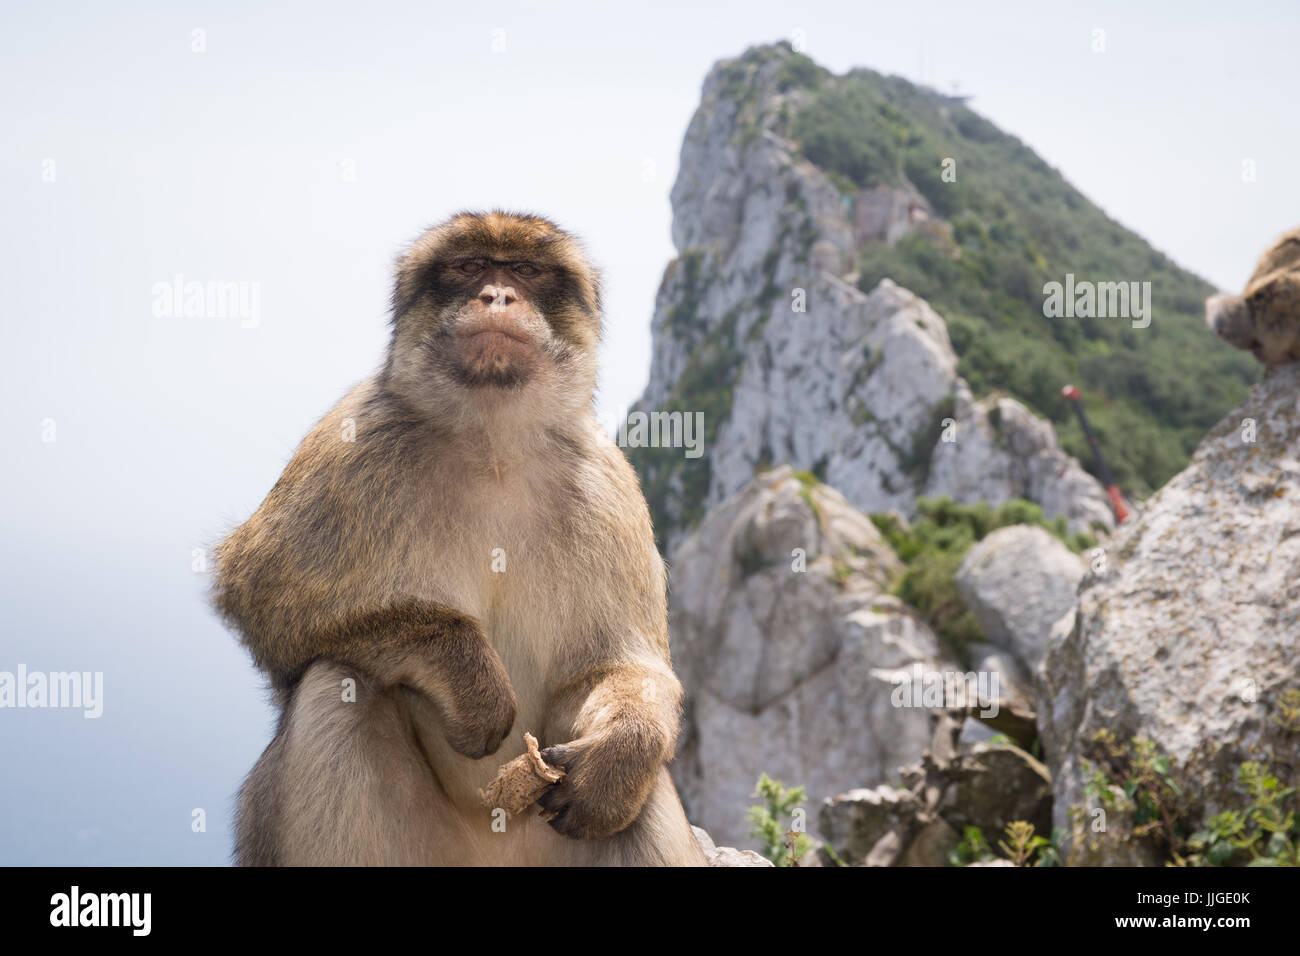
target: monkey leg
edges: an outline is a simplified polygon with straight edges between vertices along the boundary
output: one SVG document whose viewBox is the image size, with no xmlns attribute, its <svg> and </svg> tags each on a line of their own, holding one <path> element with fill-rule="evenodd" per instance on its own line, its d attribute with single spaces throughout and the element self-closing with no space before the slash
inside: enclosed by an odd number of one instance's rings
<svg viewBox="0 0 1300 956">
<path fill-rule="evenodd" d="M 240 865 L 396 865 L 451 864 L 473 860 L 468 825 L 447 802 L 415 739 L 410 717 L 399 688 L 389 687 L 349 667 L 319 660 L 308 669 L 295 691 L 275 737 L 253 769 L 241 791 L 238 812 L 236 858 Z"/>
</svg>

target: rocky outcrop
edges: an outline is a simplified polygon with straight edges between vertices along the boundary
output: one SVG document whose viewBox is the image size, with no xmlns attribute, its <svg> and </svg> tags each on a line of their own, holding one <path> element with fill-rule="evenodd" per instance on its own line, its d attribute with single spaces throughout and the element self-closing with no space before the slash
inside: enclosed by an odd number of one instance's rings
<svg viewBox="0 0 1300 956">
<path fill-rule="evenodd" d="M 718 847 L 708 833 L 698 826 L 693 826 L 692 829 L 710 867 L 772 867 L 773 863 L 755 851 L 749 850 L 741 850 L 731 847 Z"/>
<path fill-rule="evenodd" d="M 949 864 L 949 856 L 966 827 L 978 827 L 986 840 L 994 846 L 1012 821 L 1032 822 L 1038 835 L 1048 836 L 1051 822 L 1052 790 L 1047 769 L 1024 750 L 1001 743 L 978 743 L 964 747 L 960 742 L 961 723 L 956 714 L 934 712 L 932 741 L 919 763 L 903 770 L 904 785 L 854 789 L 824 800 L 817 820 L 825 848 L 818 851 L 823 864 L 835 860 L 853 866 L 939 866 Z"/>
<path fill-rule="evenodd" d="M 933 212 L 928 201 L 909 182 L 900 188 L 884 183 L 856 192 L 852 224 L 854 240 L 858 243 L 881 241 L 891 245 L 932 220 Z"/>
<path fill-rule="evenodd" d="M 988 838 L 1000 837 L 1009 823 L 1022 820 L 1034 824 L 1037 834 L 1047 836 L 1051 829 L 1052 788 L 1050 776 L 1043 764 L 1019 748 L 999 743 L 981 743 L 972 747 L 947 769 L 951 780 L 938 806 L 938 813 L 946 822 L 959 830 L 966 826 L 978 826 Z"/>
<path fill-rule="evenodd" d="M 1018 497 L 1038 503 L 1047 517 L 1065 516 L 1073 530 L 1110 529 L 1114 519 L 1101 485 L 1059 447 L 1052 424 L 1032 414 L 1023 404 L 1007 396 L 992 395 L 975 402 L 964 382 L 955 386 L 955 441 L 936 443 L 924 494 L 931 496 L 947 496 L 961 502 L 983 500 L 995 503 Z"/>
<path fill-rule="evenodd" d="M 728 844 L 752 845 L 745 813 L 761 773 L 807 789 L 810 805 L 849 788 L 897 779 L 897 768 L 918 758 L 929 738 L 927 710 L 893 705 L 894 676 L 918 664 L 928 669 L 945 669 L 936 637 L 921 619 L 885 591 L 899 563 L 872 523 L 833 489 L 783 467 L 761 475 L 738 495 L 716 508 L 674 554 L 671 564 L 670 619 L 673 661 L 686 691 L 684 724 L 673 772 L 689 817 Z"/>
<path fill-rule="evenodd" d="M 1026 525 L 1015 525 L 995 530 L 970 548 L 956 576 L 956 588 L 964 604 L 972 611 L 990 643 L 1013 653 L 1031 672 L 1041 660 L 1053 625 L 1075 607 L 1077 587 L 1085 569 L 1081 559 L 1043 528 Z"/>
<path fill-rule="evenodd" d="M 1077 615 L 1051 641 L 1039 677 L 1039 724 L 1054 782 L 1056 824 L 1069 828 L 1071 807 L 1090 808 L 1084 785 L 1090 740 L 1103 727 L 1122 739 L 1147 736 L 1183 770 L 1201 814 L 1245 806 L 1233 778 L 1242 760 L 1267 762 L 1280 779 L 1294 781 L 1300 773 L 1300 745 L 1279 719 L 1281 694 L 1300 685 L 1300 458 L 1300 366 L 1290 364 L 1270 374 L 1241 408 L 1229 414 L 1204 438 L 1189 466 L 1152 497 L 1139 515 L 1119 528 L 1082 582 Z M 1077 864 L 1147 861 L 1122 838 L 1096 843 L 1075 832 L 1069 859 Z"/>
<path fill-rule="evenodd" d="M 822 804 L 819 816 L 819 833 L 842 861 L 850 865 L 891 866 L 899 859 L 918 826 L 917 817 L 922 804 L 911 791 L 885 785 L 870 789 L 858 788 L 826 799 Z"/>
<path fill-rule="evenodd" d="M 913 513 L 917 495 L 948 495 L 961 502 L 1026 497 L 1079 530 L 1112 523 L 1102 487 L 1058 446 L 1051 426 L 1008 397 L 975 401 L 960 375 L 945 321 L 922 299 L 885 278 L 867 295 L 849 282 L 861 242 L 894 242 L 912 229 L 943 230 L 926 201 L 912 187 L 881 185 L 846 196 L 823 171 L 801 157 L 785 126 L 809 90 L 783 82 L 794 53 L 776 45 L 718 64 L 706 79 L 700 105 L 688 128 L 673 194 L 673 238 L 680 255 L 667 268 L 656 299 L 650 379 L 638 407 L 704 414 L 704 456 L 694 459 L 661 448 L 630 448 L 629 455 L 641 474 L 665 553 L 670 553 L 706 511 L 738 492 L 764 467 L 784 462 L 813 472 L 862 510 Z"/>
</svg>

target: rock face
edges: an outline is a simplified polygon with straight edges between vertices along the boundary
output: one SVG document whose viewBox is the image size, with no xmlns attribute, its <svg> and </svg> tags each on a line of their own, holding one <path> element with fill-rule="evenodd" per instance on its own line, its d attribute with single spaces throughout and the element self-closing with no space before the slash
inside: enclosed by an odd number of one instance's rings
<svg viewBox="0 0 1300 956">
<path fill-rule="evenodd" d="M 704 412 L 704 456 L 694 460 L 660 448 L 629 448 L 651 504 L 664 551 L 669 554 L 708 508 L 739 492 L 762 468 L 781 461 L 813 472 L 862 510 L 913 513 L 916 496 L 946 494 L 961 502 L 1025 497 L 1039 503 L 1049 517 L 1064 515 L 1076 530 L 1112 523 L 1102 487 L 1059 449 L 1051 426 L 1008 397 L 974 401 L 957 365 L 945 322 L 925 301 L 885 278 L 867 295 L 850 283 L 859 243 L 893 242 L 912 230 L 945 231 L 922 196 L 909 186 L 877 186 L 848 197 L 785 136 L 787 117 L 810 91 L 781 83 L 794 53 L 777 45 L 717 64 L 704 83 L 702 101 L 687 131 L 673 193 L 673 239 L 680 255 L 666 270 L 655 304 L 651 374 L 639 409 Z"/>
<path fill-rule="evenodd" d="M 1015 525 L 993 531 L 969 550 L 958 572 L 955 583 L 961 600 L 974 614 L 990 643 L 1014 653 L 1031 671 L 1042 658 L 1052 626 L 1076 605 L 1076 590 L 1086 568 L 1079 558 L 1042 527 Z"/>
<path fill-rule="evenodd" d="M 1228 414 L 1204 439 L 1188 467 L 1151 498 L 1138 516 L 1122 525 L 1106 546 L 1106 564 L 1084 577 L 1076 619 L 1052 640 L 1039 677 L 1039 724 L 1054 782 L 1056 825 L 1068 828 L 1068 807 L 1087 805 L 1083 784 L 1088 743 L 1097 730 L 1106 727 L 1122 739 L 1143 734 L 1183 766 L 1202 796 L 1205 814 L 1245 806 L 1233 780 L 1239 762 L 1264 760 L 1280 779 L 1294 781 L 1300 773 L 1300 748 L 1278 723 L 1279 695 L 1300 685 L 1300 448 L 1300 364 L 1273 371 L 1238 410 Z M 1075 839 L 1070 858 L 1075 863 L 1115 862 L 1128 857 L 1094 853 Z"/>
<path fill-rule="evenodd" d="M 1074 530 L 1113 527 L 1113 515 L 1100 484 L 1059 448 L 1052 424 L 1033 415 L 1023 404 L 1008 396 L 990 396 L 972 403 L 968 389 L 963 382 L 957 386 L 954 415 L 957 425 L 956 442 L 935 444 L 925 493 L 930 496 L 946 495 L 960 502 L 983 500 L 996 503 L 1019 497 L 1039 503 L 1047 517 L 1066 516 Z"/>
<path fill-rule="evenodd" d="M 1049 773 L 1041 763 L 1019 748 L 993 743 L 982 743 L 970 748 L 949 772 L 953 778 L 938 807 L 938 811 L 945 821 L 959 830 L 965 826 L 978 826 L 991 842 L 1002 834 L 1008 824 L 1020 820 L 1033 823 L 1038 834 L 1047 837 L 1051 828 L 1052 788 Z"/>
<path fill-rule="evenodd" d="M 759 776 L 764 772 L 791 785 L 806 785 L 810 804 L 853 787 L 896 779 L 898 766 L 916 760 L 929 740 L 928 711 L 892 705 L 893 677 L 915 665 L 946 670 L 935 635 L 912 611 L 884 592 L 898 561 L 872 523 L 834 490 L 782 467 L 763 474 L 736 496 L 716 508 L 675 553 L 671 562 L 670 620 L 673 662 L 686 690 L 685 718 L 673 772 L 690 818 L 726 843 L 753 846 L 745 814 Z"/>
</svg>

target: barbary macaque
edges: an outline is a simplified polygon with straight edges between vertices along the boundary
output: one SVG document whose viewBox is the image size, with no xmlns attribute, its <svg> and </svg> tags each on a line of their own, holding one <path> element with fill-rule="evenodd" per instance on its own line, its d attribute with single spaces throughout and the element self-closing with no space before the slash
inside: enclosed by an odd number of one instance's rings
<svg viewBox="0 0 1300 956">
<path fill-rule="evenodd" d="M 669 661 L 664 569 L 635 473 L 596 421 L 593 404 L 601 313 L 599 278 L 575 238 L 542 217 L 496 212 L 459 214 L 420 236 L 396 266 L 391 344 L 380 372 L 355 387 L 311 430 L 258 510 L 220 545 L 213 601 L 271 680 L 281 712 L 278 731 L 240 791 L 236 860 L 245 865 L 343 864 L 704 865 L 666 766 L 674 751 L 682 692 Z M 478 794 L 502 764 L 523 752 L 526 731 L 540 738 L 544 763 L 564 771 L 531 811 L 512 818 L 481 805 Z"/>
<path fill-rule="evenodd" d="M 1262 255 L 1242 295 L 1218 294 L 1206 300 L 1206 323 L 1224 341 L 1238 348 L 1248 350 L 1266 367 L 1273 367 L 1300 359 L 1300 227 L 1283 234 Z"/>
</svg>

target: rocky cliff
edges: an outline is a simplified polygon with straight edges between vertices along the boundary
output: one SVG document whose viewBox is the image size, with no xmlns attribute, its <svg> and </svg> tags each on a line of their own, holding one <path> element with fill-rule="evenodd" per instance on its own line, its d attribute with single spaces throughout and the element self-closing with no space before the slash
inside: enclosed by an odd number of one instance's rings
<svg viewBox="0 0 1300 956">
<path fill-rule="evenodd" d="M 672 655 L 686 691 L 684 725 L 673 773 L 690 817 L 730 845 L 753 846 L 745 813 L 761 773 L 804 787 L 826 846 L 806 862 L 877 865 L 1008 864 L 957 839 L 973 826 L 992 842 L 1015 820 L 1066 835 L 1037 858 L 1077 863 L 1153 863 L 1194 850 L 1191 829 L 1219 810 L 1245 807 L 1235 771 L 1246 760 L 1263 761 L 1287 783 L 1300 771 L 1300 543 L 1300 370 L 1274 372 L 1189 455 L 1243 383 L 1240 358 L 1211 340 L 1195 315 L 1206 287 L 1102 215 L 1027 150 L 954 101 L 861 71 L 836 78 L 782 45 L 754 49 L 713 69 L 687 134 L 673 197 L 676 258 L 666 269 L 655 306 L 651 376 L 638 410 L 702 415 L 703 455 L 634 443 L 626 449 L 641 478 L 669 564 Z M 1040 280 L 1070 261 L 1120 274 L 1131 266 L 1161 279 L 1168 300 L 1146 339 L 1112 327 L 1051 325 L 1035 302 Z M 1054 395 L 1073 371 L 1094 379 L 1093 409 L 1112 464 L 1140 490 L 1163 487 L 1115 534 L 1103 488 L 1061 445 L 1080 446 Z M 1125 781 L 1098 790 L 1097 734 L 1154 748 L 1125 770 L 1173 793 L 1179 820 L 1173 847 L 1125 823 Z M 1000 682 L 996 715 L 943 704 L 901 705 L 892 693 L 903 674 L 949 672 L 955 658 Z M 1025 173 L 1018 185 L 954 198 L 921 179 L 933 152 L 955 129 L 985 186 L 1006 166 Z M 1095 550 L 1017 501 L 1006 521 L 933 501 L 913 524 L 919 495 L 995 504 L 1020 497 L 1102 539 Z M 938 596 L 976 624 L 955 644 L 950 616 L 920 615 L 894 595 Z M 966 515 L 947 524 L 930 519 L 933 508 Z M 723 848 L 717 865 L 755 861 Z M 1101 808 L 1111 828 L 1083 831 Z M 857 141 L 859 127 L 881 135 Z"/>
<path fill-rule="evenodd" d="M 763 468 L 780 462 L 811 471 L 862 510 L 911 512 L 917 495 L 946 495 L 962 501 L 1026 498 L 1038 502 L 1049 517 L 1063 514 L 1074 528 L 1109 527 L 1111 518 L 1101 486 L 1058 446 L 1053 428 L 1013 398 L 995 395 L 976 401 L 958 366 L 945 321 L 928 303 L 886 278 L 865 293 L 854 284 L 858 249 L 919 230 L 943 241 L 945 228 L 914 189 L 881 184 L 845 194 L 844 184 L 806 159 L 786 135 L 790 117 L 811 94 L 790 78 L 803 59 L 780 46 L 760 49 L 713 69 L 683 144 L 679 174 L 673 190 L 673 237 L 680 254 L 666 269 L 655 306 L 651 376 L 638 408 L 703 413 L 704 455 L 696 460 L 668 448 L 628 448 L 629 457 L 638 468 L 667 554 L 709 509 L 737 492 Z"/>
</svg>

